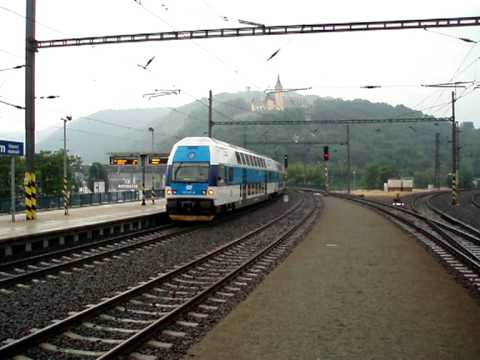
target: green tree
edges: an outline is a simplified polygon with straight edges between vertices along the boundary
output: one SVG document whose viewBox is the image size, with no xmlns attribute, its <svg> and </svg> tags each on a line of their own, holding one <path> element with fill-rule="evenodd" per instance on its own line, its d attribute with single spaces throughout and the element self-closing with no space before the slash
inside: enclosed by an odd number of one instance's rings
<svg viewBox="0 0 480 360">
<path fill-rule="evenodd" d="M 35 159 L 37 168 L 37 185 L 39 188 L 39 194 L 46 196 L 61 196 L 63 192 L 64 153 L 62 149 L 54 152 L 47 151 L 43 151 L 35 155 Z M 80 185 L 78 180 L 74 178 L 74 169 L 81 166 L 81 159 L 77 156 L 69 156 L 67 160 L 67 177 L 70 191 L 77 191 Z"/>
<path fill-rule="evenodd" d="M 108 191 L 108 184 L 109 186 L 108 178 L 108 174 L 106 168 L 101 164 L 97 162 L 93 162 L 88 171 L 87 185 L 89 189 L 93 192 L 94 190 L 94 182 L 99 181 L 104 181 L 105 185 L 105 191 Z"/>
<path fill-rule="evenodd" d="M 377 188 L 378 179 L 379 173 L 379 166 L 376 164 L 367 167 L 366 173 L 364 178 L 365 186 L 368 189 L 373 189 Z"/>
<path fill-rule="evenodd" d="M 459 183 L 460 188 L 469 189 L 471 189 L 473 186 L 473 176 L 472 172 L 468 169 L 462 168 L 459 175 L 460 179 L 460 185 Z"/>
<path fill-rule="evenodd" d="M 10 157 L 0 157 L 0 198 L 8 198 L 10 195 L 11 186 L 10 188 L 10 178 L 11 161 Z M 15 160 L 15 189 L 17 196 L 23 193 L 23 187 L 25 172 L 25 163 L 24 158 L 18 157 Z"/>
</svg>

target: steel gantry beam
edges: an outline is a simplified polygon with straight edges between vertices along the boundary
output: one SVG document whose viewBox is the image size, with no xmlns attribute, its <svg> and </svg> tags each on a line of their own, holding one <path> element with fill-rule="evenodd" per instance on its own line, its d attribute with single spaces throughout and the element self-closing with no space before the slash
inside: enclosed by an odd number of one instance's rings
<svg viewBox="0 0 480 360">
<path fill-rule="evenodd" d="M 287 141 L 268 141 L 264 142 L 260 141 L 249 141 L 251 142 L 246 142 L 246 145 L 342 145 L 342 146 L 347 144 L 346 142 L 342 142 L 322 141 L 307 141 L 303 142 Z"/>
<path fill-rule="evenodd" d="M 452 27 L 475 26 L 480 25 L 480 16 L 473 17 L 441 18 L 428 19 L 400 20 L 361 22 L 328 23 L 266 26 L 209 29 L 197 30 L 185 30 L 162 32 L 83 37 L 36 41 L 36 48 L 42 48 L 101 45 L 105 44 L 130 43 L 152 41 L 167 41 L 222 38 L 279 35 L 324 33 L 362 31 L 397 30 Z"/>
<path fill-rule="evenodd" d="M 451 118 L 417 117 L 419 118 L 398 118 L 376 119 L 359 119 L 337 120 L 327 119 L 329 120 L 255 120 L 233 121 L 216 121 L 211 124 L 215 125 L 234 125 L 239 126 L 262 125 L 364 125 L 371 124 L 394 123 L 432 123 L 451 122 Z"/>
</svg>

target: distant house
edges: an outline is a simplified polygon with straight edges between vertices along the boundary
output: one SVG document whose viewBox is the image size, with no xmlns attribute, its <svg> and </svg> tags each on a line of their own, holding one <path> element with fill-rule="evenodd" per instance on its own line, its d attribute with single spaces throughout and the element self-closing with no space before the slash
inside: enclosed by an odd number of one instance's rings
<svg viewBox="0 0 480 360">
<path fill-rule="evenodd" d="M 276 111 L 282 111 L 286 108 L 283 90 L 283 87 L 280 80 L 280 76 L 278 74 L 277 81 L 275 87 L 275 91 L 270 93 L 266 94 L 265 99 L 259 101 L 258 99 L 254 99 L 251 104 L 251 112 Z"/>
</svg>

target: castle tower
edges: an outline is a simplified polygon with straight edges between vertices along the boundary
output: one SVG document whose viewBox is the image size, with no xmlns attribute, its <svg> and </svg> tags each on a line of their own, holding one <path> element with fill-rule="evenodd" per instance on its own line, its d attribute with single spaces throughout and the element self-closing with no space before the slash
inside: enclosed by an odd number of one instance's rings
<svg viewBox="0 0 480 360">
<path fill-rule="evenodd" d="M 276 92 L 275 93 L 275 103 L 277 110 L 283 111 L 285 108 L 284 95 L 282 91 L 283 91 L 283 87 L 281 83 L 279 74 L 278 73 L 277 82 L 275 88 Z"/>
</svg>

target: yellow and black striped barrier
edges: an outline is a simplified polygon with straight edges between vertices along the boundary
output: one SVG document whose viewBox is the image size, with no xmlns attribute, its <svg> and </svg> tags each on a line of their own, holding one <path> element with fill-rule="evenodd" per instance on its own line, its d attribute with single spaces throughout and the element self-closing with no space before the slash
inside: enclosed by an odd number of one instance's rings
<svg viewBox="0 0 480 360">
<path fill-rule="evenodd" d="M 454 175 L 452 178 L 452 205 L 454 206 L 458 205 L 458 193 L 456 177 Z"/>
<path fill-rule="evenodd" d="M 63 191 L 64 201 L 64 214 L 67 215 L 68 215 L 68 204 L 69 206 L 68 197 L 68 180 L 65 176 L 64 179 Z"/>
<path fill-rule="evenodd" d="M 24 185 L 25 191 L 26 220 L 35 220 L 37 217 L 37 204 L 36 193 L 37 195 L 36 186 L 36 177 L 35 173 L 26 172 L 25 175 Z"/>
</svg>

